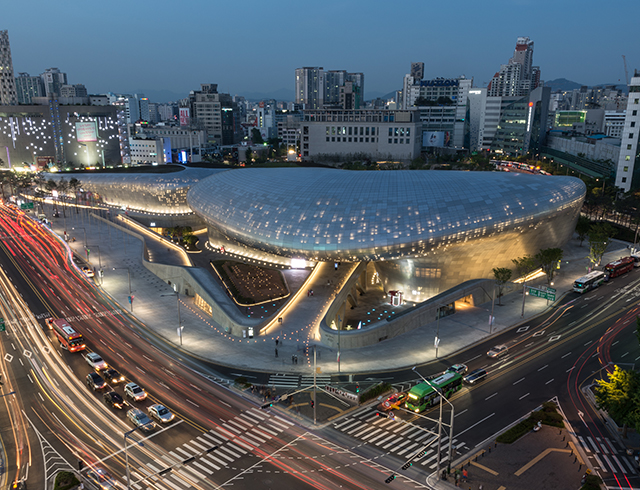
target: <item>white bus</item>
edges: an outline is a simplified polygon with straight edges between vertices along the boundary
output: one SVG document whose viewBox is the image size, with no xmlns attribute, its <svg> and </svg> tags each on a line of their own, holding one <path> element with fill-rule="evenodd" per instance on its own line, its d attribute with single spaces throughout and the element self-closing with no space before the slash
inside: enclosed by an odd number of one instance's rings
<svg viewBox="0 0 640 490">
<path fill-rule="evenodd" d="M 604 282 L 607 278 L 605 273 L 601 271 L 594 271 L 578 279 L 574 282 L 573 289 L 576 292 L 581 293 L 581 294 L 597 287 Z"/>
</svg>

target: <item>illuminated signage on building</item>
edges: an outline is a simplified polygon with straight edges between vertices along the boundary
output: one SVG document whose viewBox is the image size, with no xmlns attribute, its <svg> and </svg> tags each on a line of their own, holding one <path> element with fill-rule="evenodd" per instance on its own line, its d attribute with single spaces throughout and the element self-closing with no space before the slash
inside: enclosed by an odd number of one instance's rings
<svg viewBox="0 0 640 490">
<path fill-rule="evenodd" d="M 459 86 L 459 80 L 455 79 L 436 79 L 432 80 L 422 80 L 420 83 L 421 86 L 438 86 L 451 87 L 455 87 Z"/>
</svg>

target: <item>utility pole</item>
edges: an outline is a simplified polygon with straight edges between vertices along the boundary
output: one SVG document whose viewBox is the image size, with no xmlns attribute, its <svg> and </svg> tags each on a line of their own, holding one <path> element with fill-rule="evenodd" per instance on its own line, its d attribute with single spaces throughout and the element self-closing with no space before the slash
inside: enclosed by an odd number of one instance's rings
<svg viewBox="0 0 640 490">
<path fill-rule="evenodd" d="M 317 362 L 317 358 L 316 351 L 317 347 L 318 346 L 314 345 L 314 371 L 313 375 L 314 379 L 313 403 L 314 421 L 314 426 L 317 422 L 316 411 L 316 390 L 317 384 L 316 384 Z"/>
</svg>

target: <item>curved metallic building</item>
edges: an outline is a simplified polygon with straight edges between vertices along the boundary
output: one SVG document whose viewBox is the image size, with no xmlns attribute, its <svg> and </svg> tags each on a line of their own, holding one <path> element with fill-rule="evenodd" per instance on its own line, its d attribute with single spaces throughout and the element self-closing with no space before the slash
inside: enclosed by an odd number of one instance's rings
<svg viewBox="0 0 640 490">
<path fill-rule="evenodd" d="M 312 168 L 232 169 L 206 178 L 190 189 L 187 196 L 188 205 L 208 224 L 211 244 L 246 247 L 279 256 L 313 260 L 374 261 L 386 290 L 401 289 L 409 300 L 420 301 L 468 279 L 490 277 L 494 267 L 512 267 L 512 259 L 550 247 L 560 247 L 571 237 L 586 191 L 584 183 L 576 178 L 493 172 L 415 171 L 367 172 Z"/>
<path fill-rule="evenodd" d="M 120 207 L 125 206 L 132 210 L 158 215 L 191 214 L 192 210 L 187 204 L 187 191 L 200 180 L 227 169 L 186 168 L 179 171 L 167 173 L 95 173 L 87 172 L 70 174 L 62 173 L 51 174 L 47 177 L 58 181 L 63 178 L 68 181 L 74 177 L 80 181 L 82 189 L 100 195 L 103 201 L 108 204 Z"/>
</svg>

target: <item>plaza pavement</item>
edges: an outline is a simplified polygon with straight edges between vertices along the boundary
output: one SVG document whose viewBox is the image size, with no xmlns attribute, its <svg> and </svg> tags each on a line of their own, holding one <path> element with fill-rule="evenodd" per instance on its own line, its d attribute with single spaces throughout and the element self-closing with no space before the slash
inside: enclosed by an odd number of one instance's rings
<svg viewBox="0 0 640 490">
<path fill-rule="evenodd" d="M 342 264 L 336 271 L 333 264 L 321 263 L 317 272 L 305 286 L 295 309 L 287 313 L 285 321 L 263 336 L 247 339 L 229 336 L 195 305 L 192 297 L 180 296 L 183 331 L 182 349 L 198 357 L 236 368 L 238 373 L 245 369 L 276 373 L 293 373 L 311 375 L 312 351 L 305 355 L 305 347 L 317 345 L 317 364 L 323 375 L 338 374 L 337 351 L 321 345 L 315 336 L 316 328 L 339 285 L 348 275 L 350 265 Z M 83 228 L 86 232 L 90 264 L 98 269 L 99 259 L 105 272 L 101 287 L 126 309 L 131 309 L 128 300 L 129 291 L 127 267 L 131 276 L 131 288 L 134 295 L 133 314 L 149 328 L 179 347 L 177 303 L 172 288 L 146 269 L 142 263 L 143 242 L 113 227 L 106 222 L 90 217 L 86 210 L 77 215 L 73 209 L 67 209 L 66 230 L 77 239 L 68 243 L 78 256 L 85 258 Z M 499 306 L 496 300 L 494 325 L 491 332 L 488 325 L 492 302 L 459 310 L 453 315 L 440 320 L 438 358 L 443 358 L 514 325 L 524 322 L 549 308 L 545 299 L 526 297 L 525 315 L 521 318 L 522 294 L 517 291 L 503 297 Z M 367 347 L 341 351 L 340 374 L 352 374 L 406 368 L 435 360 L 434 340 L 437 324 L 433 322 L 403 335 Z M 574 280 L 586 273 L 588 246 L 573 239 L 564 249 L 562 265 L 554 281 L 558 299 L 570 291 Z M 178 260 L 167 256 L 173 253 L 161 241 L 155 244 L 147 242 L 147 247 L 154 259 L 172 263 Z M 603 260 L 603 264 L 628 254 L 627 243 L 612 241 Z M 52 229 L 63 237 L 64 225 L 62 214 L 60 218 L 53 218 Z M 531 285 L 546 286 L 546 278 L 533 281 Z M 293 281 L 299 289 L 302 279 L 298 277 Z M 314 296 L 306 296 L 307 289 L 314 289 Z M 298 363 L 294 365 L 291 358 L 298 355 Z M 278 357 L 274 356 L 278 338 Z M 94 251 L 98 244 L 100 258 Z"/>
</svg>

